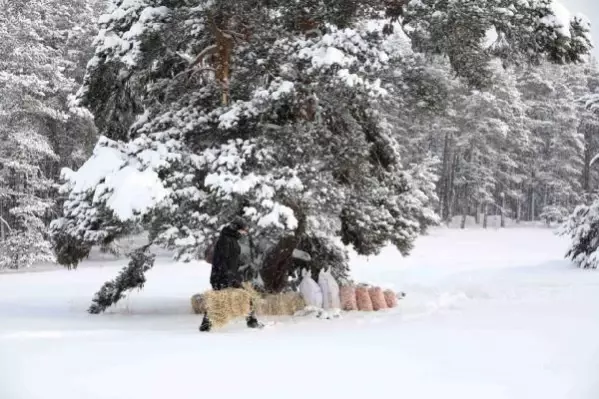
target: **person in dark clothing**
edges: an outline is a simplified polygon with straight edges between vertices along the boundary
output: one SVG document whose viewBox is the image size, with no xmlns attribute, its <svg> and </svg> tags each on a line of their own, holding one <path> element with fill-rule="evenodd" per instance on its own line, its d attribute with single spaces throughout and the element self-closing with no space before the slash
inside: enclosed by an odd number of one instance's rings
<svg viewBox="0 0 599 399">
<path fill-rule="evenodd" d="M 214 247 L 212 257 L 212 267 L 210 281 L 213 290 L 220 290 L 230 288 L 242 288 L 242 277 L 239 270 L 241 249 L 238 241 L 242 235 L 248 234 L 248 224 L 241 218 L 236 218 L 227 226 L 222 231 Z M 246 320 L 248 328 L 261 328 L 263 325 L 257 320 L 253 311 L 248 316 Z M 206 314 L 199 329 L 204 332 L 211 330 L 211 324 Z"/>
</svg>

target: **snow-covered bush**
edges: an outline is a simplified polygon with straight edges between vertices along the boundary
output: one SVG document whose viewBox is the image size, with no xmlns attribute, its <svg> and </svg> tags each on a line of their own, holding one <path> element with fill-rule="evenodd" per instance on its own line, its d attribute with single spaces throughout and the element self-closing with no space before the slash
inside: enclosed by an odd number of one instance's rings
<svg viewBox="0 0 599 399">
<path fill-rule="evenodd" d="M 554 205 L 544 207 L 540 215 L 540 219 L 548 225 L 550 225 L 553 223 L 562 223 L 568 218 L 569 214 L 568 210 L 566 207 Z"/>
<path fill-rule="evenodd" d="M 590 205 L 581 205 L 575 210 L 562 227 L 560 233 L 570 237 L 571 241 L 566 257 L 572 260 L 578 267 L 586 269 L 597 269 L 599 266 L 599 200 Z"/>
</svg>

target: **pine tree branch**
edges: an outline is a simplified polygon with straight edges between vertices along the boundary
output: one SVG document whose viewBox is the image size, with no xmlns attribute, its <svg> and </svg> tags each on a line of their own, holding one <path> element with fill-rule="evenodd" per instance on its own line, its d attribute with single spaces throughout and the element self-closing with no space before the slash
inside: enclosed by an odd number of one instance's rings
<svg viewBox="0 0 599 399">
<path fill-rule="evenodd" d="M 13 231 L 12 227 L 11 227 L 5 219 L 0 216 L 0 222 L 1 222 L 8 227 L 9 231 Z"/>
<path fill-rule="evenodd" d="M 113 305 L 126 296 L 127 291 L 137 288 L 142 289 L 146 281 L 145 273 L 153 267 L 155 260 L 155 255 L 149 252 L 150 243 L 133 251 L 130 256 L 131 258 L 129 265 L 122 269 L 118 276 L 113 280 L 105 283 L 102 287 L 96 294 L 88 311 L 90 314 L 98 314 L 103 312 L 109 307 Z"/>
</svg>

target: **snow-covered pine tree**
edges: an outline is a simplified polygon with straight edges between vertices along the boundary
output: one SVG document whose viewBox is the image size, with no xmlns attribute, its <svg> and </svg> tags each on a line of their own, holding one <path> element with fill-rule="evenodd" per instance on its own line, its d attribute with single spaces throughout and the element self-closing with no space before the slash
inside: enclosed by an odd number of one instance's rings
<svg viewBox="0 0 599 399">
<path fill-rule="evenodd" d="M 490 59 L 497 57 L 507 64 L 537 64 L 545 60 L 559 64 L 582 61 L 591 48 L 588 24 L 578 18 L 568 21 L 560 20 L 554 9 L 553 0 L 532 0 L 528 1 L 510 0 L 458 0 L 454 1 L 440 0 L 407 1 L 406 15 L 404 22 L 416 49 L 429 54 L 447 55 L 450 63 L 457 75 L 465 79 L 470 86 L 477 88 L 489 86 L 492 75 L 489 65 Z"/>
<path fill-rule="evenodd" d="M 597 189 L 597 169 L 593 167 L 595 155 L 599 153 L 599 115 L 587 107 L 582 99 L 590 93 L 593 93 L 599 90 L 599 68 L 596 60 L 592 59 L 587 63 L 576 65 L 569 65 L 564 68 L 562 80 L 572 92 L 576 100 L 577 106 L 577 113 L 578 131 L 584 141 L 583 169 L 582 174 L 582 189 L 584 193 L 588 194 Z"/>
<path fill-rule="evenodd" d="M 47 1 L 27 0 L 3 3 L 0 18 L 0 51 L 3 55 L 0 61 L 0 138 L 3 144 L 0 150 L 0 261 L 0 267 L 24 267 L 38 261 L 46 261 L 53 258 L 50 244 L 46 235 L 46 224 L 55 213 L 56 193 L 54 184 L 60 165 L 80 165 L 94 133 L 92 122 L 87 118 L 74 115 L 68 107 L 68 96 L 76 87 L 75 77 L 81 70 L 81 61 L 85 48 L 85 41 L 93 32 L 88 19 L 90 14 L 84 1 Z"/>
<path fill-rule="evenodd" d="M 566 221 L 561 229 L 561 234 L 570 237 L 571 243 L 566 255 L 566 257 L 572 260 L 578 267 L 586 269 L 597 269 L 599 265 L 599 201 L 596 201 L 589 205 L 579 205 Z"/>
<path fill-rule="evenodd" d="M 599 244 L 599 200 L 597 196 L 597 179 L 592 178 L 594 173 L 596 177 L 596 163 L 599 150 L 599 116 L 596 105 L 598 103 L 599 81 L 597 77 L 597 65 L 594 59 L 590 63 L 580 68 L 569 68 L 568 83 L 573 89 L 578 98 L 580 106 L 578 110 L 579 118 L 579 131 L 584 137 L 584 167 L 582 175 L 582 186 L 584 191 L 583 204 L 578 206 L 565 222 L 561 230 L 562 235 L 570 236 L 571 242 L 565 257 L 571 259 L 579 268 L 594 269 L 599 268 L 599 258 L 598 254 Z"/>
<path fill-rule="evenodd" d="M 440 206 L 440 197 L 437 190 L 438 176 L 443 174 L 440 172 L 443 146 L 439 139 L 440 132 L 447 125 L 445 119 L 449 110 L 450 99 L 459 83 L 456 79 L 452 79 L 449 65 L 441 59 L 430 60 L 421 54 L 414 54 L 410 49 L 405 51 L 400 67 L 396 69 L 393 78 L 393 85 L 398 88 L 398 95 L 394 96 L 392 101 L 387 101 L 381 104 L 381 109 L 399 145 L 400 154 L 404 167 L 411 170 L 411 176 L 420 176 L 420 180 L 423 184 L 423 193 L 434 210 Z M 425 224 L 438 223 L 439 219 L 435 214 L 434 222 L 430 221 Z"/>
<path fill-rule="evenodd" d="M 522 124 L 523 111 L 512 68 L 505 70 L 497 63 L 490 63 L 487 67 L 492 73 L 489 86 L 485 91 L 473 90 L 458 82 L 454 82 L 446 113 L 437 124 L 443 126 L 441 133 L 431 139 L 436 152 L 443 161 L 440 171 L 441 181 L 437 188 L 442 201 L 441 212 L 445 220 L 451 220 L 452 215 L 462 214 L 462 226 L 465 226 L 466 218 L 473 215 L 478 224 L 480 214 L 494 213 L 505 216 L 511 196 L 510 186 L 518 180 L 514 156 L 523 140 L 524 130 Z"/>
<path fill-rule="evenodd" d="M 46 159 L 52 159 L 56 157 L 45 138 L 29 128 L 28 124 L 32 120 L 24 119 L 13 124 L 3 125 L 0 129 L 0 134 L 3 144 L 0 148 L 0 200 L 8 212 L 3 212 L 0 221 L 4 226 L 5 233 L 0 241 L 0 268 L 20 268 L 27 267 L 36 262 L 52 261 L 54 259 L 51 246 L 45 234 L 46 228 L 44 219 L 54 204 L 51 194 L 53 187 L 53 182 L 44 175 L 45 171 L 41 167 Z"/>
<path fill-rule="evenodd" d="M 529 220 L 536 220 L 543 215 L 543 220 L 555 219 L 571 210 L 575 203 L 579 203 L 581 190 L 580 184 L 583 167 L 584 138 L 578 131 L 578 119 L 574 95 L 566 83 L 562 70 L 549 65 L 543 65 L 542 67 L 526 71 L 521 75 L 519 84 L 526 107 L 526 124 L 530 132 L 531 146 L 525 166 L 527 178 L 528 192 L 525 207 Z M 549 207 L 544 215 L 544 207 Z"/>
<path fill-rule="evenodd" d="M 427 144 L 440 158 L 440 179 L 437 189 L 440 200 L 440 212 L 442 219 L 449 221 L 456 212 L 476 215 L 476 220 L 486 201 L 495 212 L 504 216 L 509 207 L 515 217 L 520 218 L 523 198 L 522 183 L 523 175 L 516 161 L 526 146 L 528 133 L 521 126 L 518 115 L 523 113 L 516 88 L 511 78 L 513 72 L 509 69 L 503 72 L 496 67 L 493 59 L 500 59 L 504 66 L 517 65 L 537 65 L 547 60 L 560 64 L 583 61 L 590 48 L 589 25 L 578 17 L 569 21 L 557 19 L 551 1 L 517 2 L 445 1 L 425 0 L 409 2 L 404 23 L 416 49 L 429 55 L 429 63 L 443 65 L 435 55 L 447 55 L 454 73 L 466 83 L 466 88 L 454 85 L 452 77 L 437 73 L 437 87 L 451 87 L 447 100 L 437 99 L 439 104 L 446 104 L 445 112 L 438 112 L 433 117 L 421 111 L 420 116 L 425 121 L 420 128 L 413 124 L 409 137 L 419 137 L 418 141 Z M 478 150 L 459 149 L 459 145 L 471 141 L 466 138 L 472 135 L 472 129 L 462 135 L 464 119 L 459 121 L 464 103 L 473 101 L 470 97 L 472 89 L 484 89 L 486 93 L 478 92 L 478 99 L 487 96 L 487 108 L 497 108 L 503 121 L 512 120 L 505 126 L 504 134 L 490 134 L 481 131 L 478 142 L 487 160 L 481 164 L 481 155 Z M 427 105 L 430 96 L 425 90 L 421 90 L 424 99 L 417 104 Z M 501 91 L 496 99 L 488 96 L 497 90 Z M 414 132 L 419 130 L 429 132 L 424 136 Z M 413 86 L 426 89 L 426 84 Z M 473 150 L 476 154 L 468 155 Z"/>
<path fill-rule="evenodd" d="M 127 118 L 131 109 L 145 109 L 141 119 L 130 123 L 126 134 L 110 130 L 113 138 L 129 138 L 128 143 L 102 139 L 94 158 L 74 175 L 65 217 L 54 224 L 56 235 L 75 237 L 84 245 L 95 244 L 122 230 L 106 227 L 129 221 L 139 214 L 150 231 L 150 241 L 176 250 L 178 259 L 194 259 L 225 222 L 239 212 L 253 221 L 253 235 L 263 255 L 262 281 L 269 292 L 284 289 L 294 266 L 291 254 L 296 247 L 320 251 L 311 254 L 318 263 L 341 251 L 336 248 L 335 235 L 365 254 L 375 253 L 389 240 L 407 254 L 415 237 L 426 227 L 424 215 L 427 198 L 416 194 L 426 187 L 403 170 L 394 140 L 372 103 L 391 89 L 382 87 L 380 77 L 398 61 L 399 51 L 391 45 L 394 35 L 382 35 L 382 22 L 367 19 L 370 9 L 356 10 L 350 15 L 339 15 L 346 7 L 336 10 L 317 2 L 311 5 L 310 17 L 300 17 L 285 5 L 240 7 L 227 2 L 191 8 L 182 5 L 168 9 L 155 1 L 135 10 L 123 4 L 101 19 L 111 26 L 102 29 L 101 38 L 108 33 L 133 40 L 130 32 L 140 33 L 125 54 L 107 46 L 119 41 L 113 37 L 100 43 L 88 71 L 87 84 L 81 92 L 84 104 L 97 113 L 95 106 L 108 107 L 113 103 L 94 90 L 97 82 L 120 78 L 128 81 L 114 83 L 111 90 L 124 108 L 133 102 L 123 103 L 117 88 L 122 86 L 139 103 L 122 114 Z M 95 160 L 110 169 L 87 185 L 77 185 Z M 348 264 L 345 255 L 336 255 L 338 277 L 344 274 Z M 148 203 L 123 203 L 114 197 L 142 199 L 147 192 Z M 147 182 L 146 193 L 128 183 L 135 181 Z M 193 36 L 167 34 L 191 28 Z M 99 221 L 98 209 L 113 213 Z M 107 162 L 102 153 L 113 154 L 113 163 Z M 255 10 L 249 16 L 238 11 L 245 9 Z M 106 121 L 125 120 L 107 116 Z M 106 114 L 98 113 L 100 122 Z"/>
<path fill-rule="evenodd" d="M 505 227 L 505 218 L 510 217 L 518 221 L 521 217 L 521 202 L 523 198 L 522 183 L 525 177 L 523 171 L 520 167 L 519 160 L 528 147 L 530 139 L 530 133 L 525 124 L 525 105 L 517 86 L 516 72 L 512 68 L 505 70 L 496 69 L 495 74 L 495 83 L 491 91 L 497 100 L 493 107 L 491 113 L 498 121 L 496 125 L 503 125 L 503 133 L 494 138 L 495 156 L 493 158 L 495 181 L 497 182 L 492 192 L 494 212 L 501 215 L 501 227 Z"/>
<path fill-rule="evenodd" d="M 336 248 L 336 237 L 362 254 L 375 254 L 389 241 L 408 254 L 415 238 L 430 222 L 430 173 L 403 167 L 397 138 L 379 104 L 402 94 L 392 79 L 402 63 L 402 52 L 409 45 L 399 23 L 381 19 L 389 3 L 356 0 L 320 1 L 257 0 L 225 1 L 190 5 L 183 1 L 146 0 L 133 2 L 114 1 L 108 13 L 101 18 L 101 30 L 80 97 L 82 104 L 91 109 L 104 136 L 91 159 L 79 171 L 66 173 L 69 196 L 63 217 L 53 224 L 53 234 L 64 242 L 82 248 L 115 238 L 131 223 L 141 223 L 150 230 L 149 241 L 175 250 L 180 260 L 196 258 L 224 223 L 240 213 L 252 220 L 254 238 L 263 255 L 262 278 L 266 291 L 280 291 L 286 287 L 294 266 L 291 254 L 296 247 L 316 250 L 312 257 L 328 262 L 329 254 L 343 253 Z M 347 272 L 346 257 L 334 255 L 337 277 Z M 456 52 L 440 39 L 437 52 Z M 74 256 L 68 264 L 75 264 L 80 257 Z M 386 10 L 395 17 L 397 10 Z"/>
</svg>

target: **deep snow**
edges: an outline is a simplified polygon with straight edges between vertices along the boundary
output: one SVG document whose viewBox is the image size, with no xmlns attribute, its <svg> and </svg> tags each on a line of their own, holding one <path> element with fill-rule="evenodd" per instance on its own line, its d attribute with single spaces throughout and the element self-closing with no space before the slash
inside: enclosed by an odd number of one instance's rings
<svg viewBox="0 0 599 399">
<path fill-rule="evenodd" d="M 280 323 L 261 331 L 251 331 L 236 323 L 219 333 L 201 334 L 197 331 L 200 317 L 190 314 L 189 296 L 206 288 L 209 266 L 200 263 L 176 264 L 165 258 L 149 274 L 146 289 L 133 295 L 107 314 L 95 316 L 85 314 L 91 296 L 103 282 L 116 274 L 124 261 L 95 260 L 87 262 L 79 270 L 0 274 L 0 399 L 180 399 L 208 397 L 225 398 L 370 398 L 379 397 L 410 398 L 595 399 L 599 397 L 599 272 L 578 270 L 562 259 L 567 243 L 547 228 L 514 228 L 502 230 L 467 230 L 439 229 L 420 239 L 411 257 L 403 259 L 391 248 L 373 259 L 353 258 L 354 277 L 409 293 L 396 310 L 369 314 L 347 314 L 340 320 L 295 319 Z"/>
</svg>

